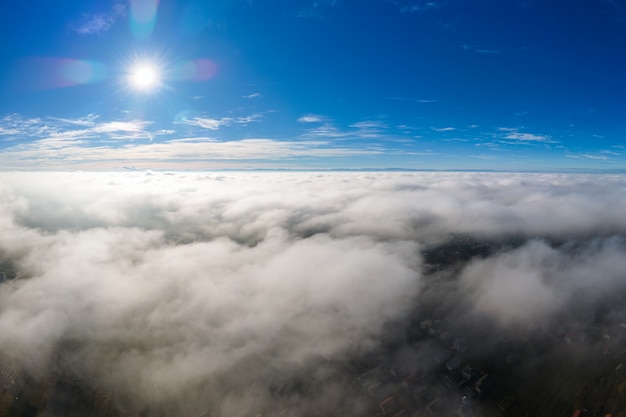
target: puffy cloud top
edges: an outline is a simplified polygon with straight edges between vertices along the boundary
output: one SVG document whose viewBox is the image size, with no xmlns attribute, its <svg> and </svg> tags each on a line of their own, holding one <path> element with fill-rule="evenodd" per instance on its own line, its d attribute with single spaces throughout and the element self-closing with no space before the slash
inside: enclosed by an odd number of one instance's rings
<svg viewBox="0 0 626 417">
<path fill-rule="evenodd" d="M 0 267 L 17 274 L 16 279 L 0 284 L 0 335 L 0 352 L 34 371 L 45 372 L 59 357 L 82 378 L 144 402 L 156 401 L 169 410 L 192 415 L 211 407 L 218 416 L 266 407 L 271 401 L 262 387 L 268 381 L 303 371 L 314 381 L 334 369 L 332 364 L 379 347 L 396 323 L 404 321 L 423 299 L 422 288 L 429 283 L 421 251 L 460 235 L 500 241 L 512 237 L 529 242 L 472 260 L 458 272 L 458 284 L 445 303 L 462 302 L 472 312 L 504 325 L 526 323 L 554 316 L 583 290 L 595 301 L 616 289 L 623 289 L 626 245 L 621 237 L 626 230 L 626 180 L 621 176 L 579 175 L 378 173 L 193 173 L 130 172 L 126 173 L 0 173 Z M 301 397 L 293 409 L 310 410 L 313 403 L 329 414 L 358 407 L 358 397 L 333 397 L 333 389 L 345 390 L 337 376 L 325 380 L 324 389 Z"/>
</svg>

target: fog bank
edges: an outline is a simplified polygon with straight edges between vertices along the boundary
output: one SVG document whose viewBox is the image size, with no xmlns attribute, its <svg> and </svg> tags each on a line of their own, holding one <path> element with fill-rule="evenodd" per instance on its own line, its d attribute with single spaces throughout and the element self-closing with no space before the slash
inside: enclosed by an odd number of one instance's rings
<svg viewBox="0 0 626 417">
<path fill-rule="evenodd" d="M 448 322 L 478 323 L 485 320 L 502 329 L 521 328 L 539 331 L 557 320 L 566 327 L 593 315 L 600 303 L 624 293 L 626 264 L 626 177 L 607 175 L 438 173 L 187 173 L 133 172 L 125 173 L 0 173 L 0 268 L 12 277 L 0 286 L 0 354 L 37 376 L 62 370 L 87 383 L 116 393 L 120 406 L 134 412 L 146 407 L 180 415 L 244 415 L 271 414 L 276 406 L 294 415 L 336 415 L 369 409 L 368 402 L 354 385 L 350 361 L 402 344 L 411 321 L 429 319 L 436 313 L 423 307 L 434 303 Z M 442 263 L 427 256 L 447 241 L 489 242 L 490 249 L 463 256 L 449 252 Z M 414 342 L 412 349 L 397 354 L 404 366 L 418 368 L 432 347 Z M 574 304 L 580 307 L 570 323 L 563 319 Z M 620 322 L 624 312 L 617 308 L 611 321 Z"/>
</svg>

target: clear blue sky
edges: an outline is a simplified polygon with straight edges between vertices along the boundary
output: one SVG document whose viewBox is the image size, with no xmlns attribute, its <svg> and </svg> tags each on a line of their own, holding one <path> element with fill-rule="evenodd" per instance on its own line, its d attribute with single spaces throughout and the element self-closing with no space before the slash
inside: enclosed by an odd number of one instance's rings
<svg viewBox="0 0 626 417">
<path fill-rule="evenodd" d="M 163 169 L 270 168 L 364 168 L 551 170 L 570 169 L 625 170 L 626 166 L 626 0 L 208 0 L 54 1 L 35 0 L 2 3 L 0 15 L 0 169 L 118 169 L 124 167 Z"/>
</svg>

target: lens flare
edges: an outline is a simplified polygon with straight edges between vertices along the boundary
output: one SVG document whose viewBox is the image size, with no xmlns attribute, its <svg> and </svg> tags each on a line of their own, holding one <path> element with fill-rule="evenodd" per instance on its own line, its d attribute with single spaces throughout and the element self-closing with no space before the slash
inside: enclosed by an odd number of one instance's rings
<svg viewBox="0 0 626 417">
<path fill-rule="evenodd" d="M 218 68 L 216 63 L 207 59 L 196 59 L 181 62 L 176 65 L 173 72 L 178 79 L 197 81 L 204 81 L 213 78 L 217 72 Z"/>
<path fill-rule="evenodd" d="M 109 69 L 103 64 L 97 61 L 89 60 L 83 60 L 68 58 L 40 57 L 28 59 L 20 63 L 20 80 L 31 88 L 51 89 L 69 87 L 86 84 L 91 84 L 103 81 L 106 77 Z"/>
<path fill-rule="evenodd" d="M 136 39 L 143 40 L 150 37 L 155 27 L 159 2 L 158 0 L 130 0 L 130 23 L 132 32 Z"/>
</svg>

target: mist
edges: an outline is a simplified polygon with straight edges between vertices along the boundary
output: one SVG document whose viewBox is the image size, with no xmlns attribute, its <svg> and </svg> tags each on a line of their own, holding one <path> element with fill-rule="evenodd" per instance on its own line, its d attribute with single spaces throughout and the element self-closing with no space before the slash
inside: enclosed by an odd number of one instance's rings
<svg viewBox="0 0 626 417">
<path fill-rule="evenodd" d="M 71 378 L 95 389 L 112 393 L 117 408 L 128 414 L 196 416 L 293 415 L 374 415 L 383 394 L 372 394 L 371 384 L 400 387 L 402 378 L 417 371 L 429 376 L 442 364 L 432 360 L 456 338 L 466 340 L 478 361 L 487 362 L 501 340 L 540 338 L 560 350 L 564 338 L 578 346 L 574 355 L 587 355 L 595 344 L 590 336 L 564 336 L 595 325 L 615 343 L 624 338 L 626 274 L 626 179 L 618 175 L 437 173 L 206 173 L 148 171 L 119 173 L 0 173 L 0 268 L 10 277 L 0 285 L 0 357 L 35 378 Z M 447 391 L 439 396 L 459 399 Z"/>
</svg>

